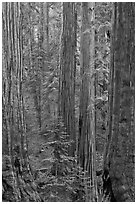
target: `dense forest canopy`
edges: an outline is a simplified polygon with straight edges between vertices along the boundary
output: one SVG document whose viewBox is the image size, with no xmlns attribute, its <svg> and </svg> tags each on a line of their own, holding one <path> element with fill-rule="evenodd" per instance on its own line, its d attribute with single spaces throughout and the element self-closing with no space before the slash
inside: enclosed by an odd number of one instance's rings
<svg viewBox="0 0 137 204">
<path fill-rule="evenodd" d="M 32 2 L 3 2 L 2 7 L 2 199 L 6 202 L 119 202 L 135 202 L 135 94 L 135 2 L 129 2 Z"/>
</svg>

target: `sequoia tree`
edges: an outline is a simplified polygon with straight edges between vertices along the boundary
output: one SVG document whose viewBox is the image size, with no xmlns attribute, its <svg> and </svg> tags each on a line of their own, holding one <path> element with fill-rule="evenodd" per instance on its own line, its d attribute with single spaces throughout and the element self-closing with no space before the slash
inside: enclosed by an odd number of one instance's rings
<svg viewBox="0 0 137 204">
<path fill-rule="evenodd" d="M 10 178 L 13 186 L 13 195 L 15 195 L 15 201 L 29 201 L 31 200 L 36 201 L 40 201 L 39 195 L 37 193 L 33 180 L 32 174 L 29 163 L 28 159 L 27 148 L 26 127 L 24 110 L 23 87 L 23 54 L 22 49 L 23 51 L 22 20 L 22 3 L 11 3 L 3 3 L 3 64 L 4 84 L 3 82 L 4 90 L 3 96 L 4 116 L 3 114 L 4 119 L 6 132 L 8 140 L 8 152 L 10 167 L 9 180 Z M 31 182 L 28 185 L 28 179 Z M 30 190 L 32 192 L 29 194 Z"/>
<path fill-rule="evenodd" d="M 75 3 L 69 3 L 65 2 L 64 4 L 63 2 L 63 22 L 62 39 L 62 43 L 60 65 L 61 74 L 60 93 L 60 99 L 61 105 L 60 107 L 62 116 L 68 133 L 73 141 L 72 147 L 70 151 L 70 155 L 74 155 L 75 147 L 75 142 L 74 144 L 75 138 L 75 78 L 76 64 L 75 60 L 76 40 L 76 16 Z"/>
<path fill-rule="evenodd" d="M 95 33 L 93 25 L 94 23 L 94 3 L 90 3 L 84 2 L 82 4 L 82 15 L 81 38 L 81 43 L 80 47 L 81 55 L 81 60 L 80 64 L 81 68 L 81 79 L 80 100 L 80 104 L 79 123 L 79 127 L 78 150 L 78 157 L 79 163 L 83 170 L 88 172 L 90 179 L 90 186 L 92 183 L 93 196 L 92 201 L 96 201 L 93 199 L 96 199 L 97 195 L 97 191 L 96 186 L 97 188 L 96 179 L 96 170 L 95 165 L 96 161 L 95 154 L 96 156 L 95 139 L 95 91 L 94 82 L 95 84 L 94 77 L 94 67 L 95 47 L 94 43 L 95 39 Z"/>
<path fill-rule="evenodd" d="M 127 202 L 134 201 L 134 150 L 135 141 L 134 134 L 134 103 L 135 77 L 135 60 L 134 62 L 135 52 L 134 48 L 135 44 L 135 5 L 132 1 L 131 3 L 114 3 L 113 29 L 112 31 L 111 54 L 111 77 L 110 75 L 111 84 L 109 112 L 109 132 L 108 139 L 104 161 L 104 173 L 103 177 L 104 181 L 104 190 L 105 194 L 110 195 L 112 201 Z"/>
</svg>

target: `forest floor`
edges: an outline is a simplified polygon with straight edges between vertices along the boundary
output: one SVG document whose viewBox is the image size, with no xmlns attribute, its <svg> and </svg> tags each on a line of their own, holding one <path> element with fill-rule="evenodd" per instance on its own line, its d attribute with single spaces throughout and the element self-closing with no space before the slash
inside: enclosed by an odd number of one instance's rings
<svg viewBox="0 0 137 204">
<path fill-rule="evenodd" d="M 55 130 L 54 128 L 54 124 L 51 124 L 48 120 L 47 125 L 49 122 L 50 126 L 45 126 L 46 128 L 41 131 L 40 132 L 37 124 L 35 112 L 30 108 L 33 107 L 32 101 L 29 105 L 27 103 L 30 114 L 28 116 L 27 121 L 30 121 L 30 124 L 28 124 L 27 131 L 28 152 L 29 158 L 29 162 L 36 187 L 36 190 L 42 199 L 42 201 L 49 202 L 70 202 L 74 200 L 81 201 L 83 193 L 83 188 L 86 188 L 81 186 L 82 190 L 78 191 L 80 192 L 77 196 L 73 196 L 73 199 L 71 193 L 69 193 L 73 190 L 71 189 L 67 191 L 63 189 L 65 188 L 55 180 L 53 184 L 46 184 L 48 183 L 49 175 L 51 176 L 50 171 L 51 171 L 53 156 L 54 158 L 53 151 L 53 147 L 49 146 L 47 142 L 48 140 L 48 142 L 53 140 L 53 134 Z M 10 164 L 9 161 L 9 157 L 5 155 L 3 155 L 3 165 L 2 169 L 3 181 L 3 201 L 6 202 L 11 202 L 15 201 L 13 190 L 13 177 Z M 97 171 L 100 171 L 103 167 L 102 168 L 103 160 L 103 156 L 102 154 L 99 150 L 96 155 L 97 163 Z M 98 187 L 100 193 L 102 190 L 102 177 L 101 175 L 97 177 L 98 181 Z"/>
</svg>

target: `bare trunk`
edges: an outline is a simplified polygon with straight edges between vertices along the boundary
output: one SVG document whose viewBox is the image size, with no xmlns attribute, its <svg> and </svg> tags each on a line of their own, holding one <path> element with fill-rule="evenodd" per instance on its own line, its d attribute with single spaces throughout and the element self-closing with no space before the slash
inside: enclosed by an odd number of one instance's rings
<svg viewBox="0 0 137 204">
<path fill-rule="evenodd" d="M 95 137 L 96 139 L 95 130 L 95 121 L 96 123 L 95 116 L 95 77 L 94 79 L 95 73 L 94 61 L 95 53 L 95 47 L 94 43 L 95 39 L 95 33 L 93 25 L 94 21 L 94 3 L 82 3 L 82 13 L 81 46 L 81 88 L 80 105 L 79 128 L 79 135 L 78 150 L 79 162 L 84 171 L 87 171 L 90 178 L 90 186 L 88 186 L 88 189 L 90 189 L 90 194 L 88 190 L 87 193 L 87 201 L 94 201 L 98 200 L 97 197 L 97 191 L 96 168 L 96 150 Z"/>
<path fill-rule="evenodd" d="M 4 70 L 6 74 L 6 87 L 5 104 L 6 110 L 5 108 L 6 127 L 7 125 L 8 143 L 9 153 L 11 164 L 11 170 L 12 174 L 15 197 L 15 201 L 27 201 L 31 198 L 28 196 L 27 191 L 30 191 L 25 187 L 27 186 L 25 182 L 26 180 L 27 174 L 31 175 L 28 158 L 26 154 L 27 149 L 26 132 L 24 112 L 23 95 L 22 91 L 23 89 L 22 84 L 23 86 L 23 61 L 22 50 L 23 46 L 22 35 L 22 20 L 21 7 L 21 3 L 3 3 L 3 15 L 5 19 L 5 31 L 4 35 L 8 43 L 4 45 L 5 62 Z M 32 179 L 30 185 L 34 192 L 33 199 L 35 202 L 40 200 L 35 188 L 34 191 L 34 184 Z M 21 186 L 23 182 L 24 187 Z"/>
<path fill-rule="evenodd" d="M 75 3 L 63 3 L 63 22 L 62 45 L 61 60 L 60 64 L 61 68 L 61 84 L 60 82 L 61 88 L 60 94 L 61 106 L 61 114 L 63 118 L 67 131 L 70 136 L 71 140 L 73 140 L 73 142 L 70 149 L 70 154 L 74 156 L 75 148 L 75 97 L 75 72 L 76 66 L 75 57 L 76 43 L 76 39 L 75 12 L 76 14 L 75 7 Z"/>
<path fill-rule="evenodd" d="M 134 148 L 135 144 L 134 137 L 134 77 L 134 71 L 135 67 L 134 62 L 134 31 L 135 27 L 134 22 L 135 12 L 134 3 L 114 3 L 114 15 L 113 34 L 112 38 L 111 67 L 111 85 L 110 108 L 110 116 L 109 133 L 107 146 L 107 150 L 105 155 L 104 172 L 104 186 L 107 185 L 108 179 L 110 175 L 112 187 L 112 193 L 109 188 L 107 190 L 110 194 L 111 200 L 115 199 L 116 201 L 123 202 L 129 202 L 134 201 L 134 160 L 130 159 L 132 156 L 134 159 Z"/>
</svg>

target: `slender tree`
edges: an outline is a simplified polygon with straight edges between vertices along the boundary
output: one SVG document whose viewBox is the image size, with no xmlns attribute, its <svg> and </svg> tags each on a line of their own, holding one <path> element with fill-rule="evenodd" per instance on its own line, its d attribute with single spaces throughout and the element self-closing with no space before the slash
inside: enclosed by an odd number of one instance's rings
<svg viewBox="0 0 137 204">
<path fill-rule="evenodd" d="M 111 86 L 109 114 L 109 132 L 108 139 L 104 161 L 104 173 L 103 177 L 104 181 L 104 191 L 107 195 L 110 194 L 111 200 L 115 200 L 121 202 L 129 202 L 134 201 L 134 146 L 135 142 L 134 137 L 134 93 L 135 85 L 134 80 L 135 64 L 134 60 L 135 54 L 134 48 L 135 44 L 135 4 L 131 2 L 132 3 L 114 3 L 113 29 L 112 32 L 111 55 Z"/>
<path fill-rule="evenodd" d="M 89 107 L 88 105 L 89 113 L 90 126 L 89 135 L 89 142 L 91 146 L 90 149 L 91 149 L 89 152 L 89 158 L 91 154 L 91 159 L 92 163 L 90 163 L 90 158 L 89 160 L 89 164 L 88 165 L 90 170 L 89 171 L 92 176 L 91 175 L 92 180 L 93 196 L 93 201 L 98 201 L 97 185 L 96 170 L 96 117 L 95 106 L 96 88 L 95 67 L 95 30 L 93 24 L 94 26 L 95 16 L 94 10 L 95 8 L 95 3 L 88 3 L 88 7 L 90 10 L 89 16 L 90 28 L 90 50 L 89 48 L 90 55 L 90 59 L 89 63 L 90 67 L 90 73 L 89 78 L 90 76 L 89 82 L 90 80 L 89 87 Z"/>
<path fill-rule="evenodd" d="M 43 34 L 44 32 L 43 41 L 43 46 L 48 53 L 49 47 L 49 7 L 48 2 L 44 2 L 46 3 L 43 3 L 43 19 L 44 17 L 43 22 Z"/>
<path fill-rule="evenodd" d="M 45 119 L 44 116 L 44 108 L 45 110 L 44 102 L 45 104 L 44 95 L 45 97 L 44 90 L 45 87 L 44 86 L 46 79 L 46 73 L 49 72 L 49 6 L 48 2 L 43 2 L 45 3 L 41 3 L 41 12 L 42 28 L 43 32 L 42 33 L 43 46 L 42 46 L 44 54 L 43 62 L 42 75 L 42 104 L 41 102 L 42 110 L 42 117 L 43 121 Z M 49 116 L 47 117 L 50 117 L 50 106 L 49 102 L 46 106 L 46 108 L 48 111 Z"/>
</svg>

